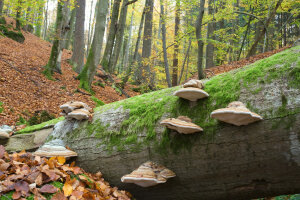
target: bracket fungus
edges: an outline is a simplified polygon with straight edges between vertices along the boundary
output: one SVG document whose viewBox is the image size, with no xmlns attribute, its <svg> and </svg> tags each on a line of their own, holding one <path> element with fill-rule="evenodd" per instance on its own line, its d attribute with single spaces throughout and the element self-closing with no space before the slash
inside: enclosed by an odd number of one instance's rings
<svg viewBox="0 0 300 200">
<path fill-rule="evenodd" d="M 187 99 L 190 101 L 196 101 L 199 99 L 201 99 L 209 96 L 209 94 L 203 90 L 204 86 L 203 82 L 199 80 L 192 79 L 183 85 L 183 88 L 179 89 L 178 91 L 174 92 L 174 96 L 175 95 L 182 98 Z"/>
<path fill-rule="evenodd" d="M 184 89 L 185 88 L 192 87 L 202 89 L 204 88 L 204 83 L 200 80 L 192 79 L 187 82 L 188 83 L 183 84 Z"/>
<path fill-rule="evenodd" d="M 218 109 L 214 111 L 211 113 L 211 117 L 227 123 L 229 123 L 237 126 L 246 125 L 258 121 L 263 120 L 263 118 L 259 115 L 253 112 L 252 112 L 248 109 L 246 107 L 243 103 L 238 101 L 234 101 L 234 102 L 229 103 L 227 107 L 226 108 Z"/>
<path fill-rule="evenodd" d="M 60 107 L 62 110 L 62 111 L 61 115 L 66 116 L 66 119 L 70 119 L 83 120 L 89 119 L 91 108 L 86 104 L 85 103 L 76 101 L 74 102 L 70 101 L 72 102 L 68 102 L 60 106 Z"/>
<path fill-rule="evenodd" d="M 38 150 L 33 153 L 35 156 L 50 157 L 60 156 L 63 157 L 73 157 L 77 156 L 77 153 L 71 150 L 67 149 L 64 145 L 63 141 L 59 139 L 56 139 L 44 144 L 44 145 L 39 148 Z"/>
<path fill-rule="evenodd" d="M 148 187 L 156 185 L 161 183 L 165 183 L 166 182 L 168 178 L 174 177 L 176 176 L 174 172 L 161 165 L 159 165 L 150 161 L 147 161 L 149 162 L 144 163 L 131 173 L 123 176 L 121 179 L 122 182 L 127 183 L 133 183 L 142 187 Z"/>
<path fill-rule="evenodd" d="M 2 131 L 0 131 L 0 139 L 6 139 L 10 137 L 9 133 Z"/>
<path fill-rule="evenodd" d="M 159 123 L 162 125 L 168 126 L 167 127 L 167 128 L 175 130 L 180 133 L 185 134 L 190 134 L 202 131 L 204 130 L 199 126 L 191 122 L 193 121 L 189 118 L 184 116 L 180 116 L 176 119 L 177 118 L 169 118 L 164 120 Z"/>
</svg>

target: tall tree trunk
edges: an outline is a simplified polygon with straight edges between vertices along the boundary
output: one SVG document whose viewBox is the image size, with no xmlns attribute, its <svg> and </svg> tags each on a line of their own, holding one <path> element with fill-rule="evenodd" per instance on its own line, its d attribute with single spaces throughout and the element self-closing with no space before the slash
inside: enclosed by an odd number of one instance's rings
<svg viewBox="0 0 300 200">
<path fill-rule="evenodd" d="M 48 14 L 49 0 L 47 0 L 45 10 L 44 24 L 43 39 L 46 40 L 47 33 L 48 27 Z"/>
<path fill-rule="evenodd" d="M 214 38 L 214 32 L 215 22 L 209 22 L 207 28 L 207 42 L 208 40 L 206 47 L 206 67 L 204 68 L 210 68 L 215 66 L 214 61 L 214 46 L 210 40 L 213 40 Z M 209 0 L 208 3 L 208 13 L 209 15 L 213 15 L 214 13 L 213 6 L 214 0 Z M 213 19 L 214 21 L 214 18 Z"/>
<path fill-rule="evenodd" d="M 51 51 L 51 54 L 48 62 L 43 73 L 48 77 L 52 77 L 53 73 L 56 72 L 61 73 L 61 61 L 64 44 L 65 37 L 68 31 L 68 27 L 70 15 L 69 0 L 65 0 L 67 1 L 59 1 L 57 7 L 57 15 L 56 20 L 55 35 Z"/>
<path fill-rule="evenodd" d="M 94 0 L 92 0 L 91 3 L 90 11 L 89 22 L 88 37 L 87 46 L 86 53 L 86 57 L 88 56 L 89 50 L 90 49 L 92 36 L 91 36 L 93 31 L 93 27 L 92 23 L 93 21 L 92 16 L 92 12 Z"/>
<path fill-rule="evenodd" d="M 85 0 L 77 0 L 76 14 L 75 31 L 74 35 L 73 54 L 71 60 L 73 65 L 76 72 L 79 73 L 81 72 L 84 64 L 84 51 L 85 45 L 84 38 L 84 34 L 85 14 L 85 4 L 86 6 Z"/>
<path fill-rule="evenodd" d="M 73 41 L 74 43 L 74 36 L 75 22 L 76 10 L 74 7 L 71 12 L 70 20 L 68 25 L 69 29 L 69 30 L 66 36 L 65 42 L 64 49 L 68 49 L 71 50 L 70 47 L 72 43 Z"/>
<path fill-rule="evenodd" d="M 121 11 L 118 23 L 115 40 L 115 44 L 114 46 L 112 55 L 111 55 L 109 60 L 108 69 L 110 73 L 114 73 L 119 57 L 123 41 L 124 32 L 126 23 L 127 13 L 128 6 L 126 5 L 128 1 L 129 0 L 123 0 Z"/>
<path fill-rule="evenodd" d="M 95 75 L 97 66 L 98 66 L 100 59 L 100 55 L 102 47 L 105 30 L 106 22 L 106 16 L 108 11 L 108 7 L 109 1 L 107 0 L 98 0 L 96 8 L 97 9 L 95 13 L 97 13 L 96 17 L 95 32 L 94 34 L 92 43 L 87 60 L 87 61 L 82 71 L 78 77 L 80 79 L 80 83 L 79 87 L 84 89 L 88 91 L 92 91 L 91 89 L 91 85 Z"/>
<path fill-rule="evenodd" d="M 178 76 L 178 60 L 179 48 L 179 44 L 178 37 L 179 33 L 180 15 L 180 0 L 176 0 L 175 17 L 175 24 L 174 41 L 174 50 L 173 59 L 172 76 L 172 86 L 177 86 Z"/>
<path fill-rule="evenodd" d="M 137 40 L 136 43 L 134 52 L 132 60 L 127 70 L 126 75 L 123 79 L 122 82 L 122 87 L 123 89 L 128 80 L 132 70 L 134 67 L 138 67 L 138 52 L 140 44 L 142 32 L 145 19 L 146 7 L 146 5 L 145 4 L 142 15 L 139 27 Z M 139 74 L 139 69 L 141 68 L 137 68 L 136 70 L 136 74 Z"/>
<path fill-rule="evenodd" d="M 150 65 L 151 63 L 150 56 L 151 58 L 152 36 L 153 14 L 154 0 L 146 0 L 145 25 L 143 39 L 142 58 L 141 68 L 142 72 L 138 78 L 138 82 L 142 82 L 142 80 L 146 81 L 146 82 L 150 88 L 155 86 L 154 85 L 154 84 L 151 79 L 152 79 L 151 69 Z"/>
<path fill-rule="evenodd" d="M 201 0 L 200 4 L 200 8 L 196 23 L 196 37 L 198 46 L 197 55 L 197 65 L 198 75 L 198 79 L 202 79 L 205 78 L 202 65 L 203 61 L 203 51 L 204 41 L 203 43 L 201 32 L 202 34 L 202 24 L 204 13 L 205 0 Z"/>
<path fill-rule="evenodd" d="M 181 72 L 179 77 L 178 84 L 180 84 L 183 74 L 185 65 L 186 62 L 188 57 L 189 57 L 189 55 L 191 44 L 191 39 L 189 39 L 189 42 L 185 57 L 182 65 Z"/>
<path fill-rule="evenodd" d="M 1 17 L 3 13 L 4 1 L 5 0 L 0 0 L 0 17 Z"/>
<path fill-rule="evenodd" d="M 37 24 L 35 30 L 35 35 L 39 37 L 41 37 L 42 27 L 42 22 L 43 10 L 44 4 L 40 3 L 39 6 L 36 17 L 35 21 L 36 21 L 35 23 Z"/>
<path fill-rule="evenodd" d="M 170 76 L 168 60 L 166 45 L 166 20 L 164 10 L 164 1 L 162 0 L 160 0 L 161 10 L 160 16 L 161 20 L 162 43 L 163 49 L 164 64 L 165 68 L 166 79 L 168 86 L 169 87 L 173 86 L 172 85 Z"/>
<path fill-rule="evenodd" d="M 263 29 L 251 47 L 247 55 L 247 59 L 248 58 L 251 56 L 255 55 L 257 46 L 260 41 L 264 36 L 270 23 L 271 23 L 271 21 L 275 15 L 277 10 L 281 4 L 283 0 L 278 0 L 278 1 L 275 6 L 272 12 L 271 11 L 264 25 L 264 28 Z"/>
<path fill-rule="evenodd" d="M 22 0 L 18 0 L 17 4 L 18 3 L 16 14 L 16 28 L 17 30 L 21 30 L 21 24 L 20 20 L 22 7 L 22 2 L 23 4 Z"/>
<path fill-rule="evenodd" d="M 105 49 L 101 63 L 101 64 L 103 68 L 106 72 L 111 71 L 111 69 L 109 69 L 109 64 L 110 58 L 112 54 L 115 38 L 116 33 L 118 24 L 119 9 L 120 7 L 121 0 L 115 0 L 113 5 L 113 9 L 112 13 L 111 22 L 110 24 L 108 36 Z"/>
<path fill-rule="evenodd" d="M 134 13 L 134 9 L 133 8 L 132 12 L 130 24 L 129 29 L 127 44 L 125 50 L 124 65 L 124 69 L 126 70 L 128 69 L 129 55 L 130 50 L 131 46 L 132 38 L 133 20 Z"/>
</svg>

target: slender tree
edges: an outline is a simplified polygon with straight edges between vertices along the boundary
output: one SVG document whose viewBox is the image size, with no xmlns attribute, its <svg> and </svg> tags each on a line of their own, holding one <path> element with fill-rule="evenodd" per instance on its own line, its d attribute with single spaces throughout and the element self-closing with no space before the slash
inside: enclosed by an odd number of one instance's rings
<svg viewBox="0 0 300 200">
<path fill-rule="evenodd" d="M 60 1 L 58 2 L 57 11 L 56 23 L 55 32 L 55 37 L 53 43 L 49 60 L 46 66 L 44 67 L 45 69 L 43 73 L 48 77 L 51 77 L 55 71 L 56 72 L 61 73 L 61 63 L 62 53 L 64 45 L 64 40 L 68 30 L 69 19 L 70 15 L 69 0 L 64 0 L 66 1 Z"/>
<path fill-rule="evenodd" d="M 132 33 L 133 25 L 134 9 L 132 11 L 130 24 L 129 29 L 127 44 L 126 46 L 124 58 L 124 68 L 126 71 L 128 67 L 129 57 L 129 52 L 131 47 Z"/>
<path fill-rule="evenodd" d="M 147 77 L 151 79 L 152 75 L 151 73 L 150 62 L 151 51 L 152 41 L 152 32 L 153 18 L 153 14 L 154 0 L 146 0 L 146 6 L 145 19 L 145 23 L 143 39 L 142 58 L 141 68 L 142 72 L 138 78 L 138 82 L 142 82 L 142 78 L 148 82 L 148 85 L 150 88 L 155 86 L 154 85 L 153 80 L 147 80 Z"/>
<path fill-rule="evenodd" d="M 45 40 L 47 35 L 48 23 L 48 14 L 49 0 L 47 0 L 45 10 L 44 24 L 43 39 Z"/>
<path fill-rule="evenodd" d="M 65 49 L 70 49 L 71 47 L 71 46 L 74 36 L 75 22 L 76 10 L 74 7 L 71 12 L 70 20 L 69 23 L 68 28 L 69 26 L 69 30 L 66 36 L 66 38 L 64 46 Z"/>
<path fill-rule="evenodd" d="M 109 29 L 108 39 L 107 40 L 105 49 L 103 57 L 101 63 L 102 66 L 105 71 L 110 71 L 109 66 L 109 62 L 111 54 L 112 56 L 113 47 L 115 39 L 115 35 L 116 35 L 119 12 L 121 0 L 115 0 L 113 6 L 111 21 Z"/>
<path fill-rule="evenodd" d="M 123 41 L 124 32 L 126 23 L 127 13 L 128 6 L 127 5 L 128 0 L 123 0 L 123 2 L 117 28 L 115 40 L 115 44 L 114 46 L 112 55 L 110 57 L 109 62 L 108 69 L 110 73 L 113 73 L 117 64 L 119 57 Z"/>
<path fill-rule="evenodd" d="M 0 17 L 1 17 L 3 13 L 4 1 L 5 0 L 0 0 Z"/>
<path fill-rule="evenodd" d="M 171 87 L 172 85 L 170 76 L 168 60 L 167 54 L 166 43 L 166 22 L 164 10 L 164 4 L 163 0 L 160 0 L 161 11 L 160 16 L 161 20 L 161 24 L 162 42 L 163 52 L 164 62 L 166 78 L 167 83 L 168 87 Z"/>
<path fill-rule="evenodd" d="M 96 8 L 97 9 L 95 29 L 95 33 L 94 34 L 92 43 L 87 60 L 87 61 L 82 71 L 79 75 L 78 78 L 80 79 L 80 83 L 79 87 L 84 89 L 88 91 L 92 91 L 91 89 L 91 85 L 95 75 L 97 66 L 98 66 L 100 59 L 100 54 L 102 47 L 105 29 L 106 23 L 106 16 L 108 11 L 108 7 L 109 1 L 107 0 L 98 0 Z"/>
<path fill-rule="evenodd" d="M 81 72 L 84 64 L 84 45 L 85 47 L 84 40 L 84 33 L 85 13 L 85 0 L 77 0 L 76 3 L 77 3 L 76 12 L 75 32 L 74 34 L 73 53 L 71 60 L 72 63 L 76 72 L 79 73 Z"/>
<path fill-rule="evenodd" d="M 133 68 L 133 67 L 138 66 L 138 52 L 140 44 L 142 32 L 144 24 L 145 19 L 146 5 L 143 10 L 143 11 L 141 19 L 139 26 L 138 35 L 137 39 L 133 56 L 132 60 L 127 70 L 126 75 L 123 79 L 122 82 L 123 89 L 128 80 L 130 75 Z M 137 68 L 135 72 L 137 75 L 139 72 L 140 68 Z"/>
<path fill-rule="evenodd" d="M 203 79 L 205 76 L 203 70 L 202 64 L 203 60 L 203 51 L 204 41 L 203 43 L 201 32 L 202 34 L 202 24 L 204 13 L 205 0 L 201 0 L 200 2 L 200 6 L 199 13 L 197 17 L 196 26 L 196 37 L 198 46 L 197 55 L 198 53 L 197 57 L 198 61 L 197 62 L 198 78 L 201 79 Z"/>
<path fill-rule="evenodd" d="M 268 17 L 265 23 L 264 22 L 264 27 L 263 29 L 258 36 L 251 47 L 247 55 L 247 59 L 248 58 L 251 56 L 255 55 L 256 51 L 256 48 L 258 44 L 264 36 L 267 30 L 267 29 L 275 15 L 277 10 L 283 1 L 284 0 L 278 0 L 272 12 L 270 12 Z"/>
<path fill-rule="evenodd" d="M 211 41 L 209 40 L 214 40 L 214 28 L 215 26 L 214 17 L 211 22 L 207 24 L 207 42 L 208 40 L 206 47 L 206 68 L 209 68 L 214 67 L 214 57 L 213 59 L 214 53 L 214 47 Z M 209 0 L 208 3 L 208 13 L 209 15 L 213 15 L 214 10 L 213 9 L 213 4 L 215 0 Z"/>
<path fill-rule="evenodd" d="M 178 37 L 179 33 L 180 15 L 180 0 L 176 0 L 175 18 L 175 24 L 174 41 L 174 48 L 173 61 L 172 82 L 172 86 L 177 86 L 178 76 L 178 60 L 179 48 L 179 44 Z"/>
<path fill-rule="evenodd" d="M 18 4 L 16 14 L 16 28 L 17 30 L 21 30 L 21 22 L 20 22 L 22 7 L 22 2 L 23 4 L 22 0 L 18 0 Z"/>
</svg>

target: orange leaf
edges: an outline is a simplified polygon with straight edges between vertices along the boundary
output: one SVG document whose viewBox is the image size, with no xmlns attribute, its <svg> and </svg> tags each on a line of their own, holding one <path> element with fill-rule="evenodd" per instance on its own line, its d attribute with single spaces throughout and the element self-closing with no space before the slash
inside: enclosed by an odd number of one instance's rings
<svg viewBox="0 0 300 200">
<path fill-rule="evenodd" d="M 61 156 L 58 156 L 57 159 L 58 163 L 62 165 L 66 162 L 66 158 Z"/>
<path fill-rule="evenodd" d="M 63 187 L 63 191 L 65 196 L 67 197 L 71 195 L 73 191 L 72 185 L 71 185 L 67 182 L 66 182 Z"/>
</svg>

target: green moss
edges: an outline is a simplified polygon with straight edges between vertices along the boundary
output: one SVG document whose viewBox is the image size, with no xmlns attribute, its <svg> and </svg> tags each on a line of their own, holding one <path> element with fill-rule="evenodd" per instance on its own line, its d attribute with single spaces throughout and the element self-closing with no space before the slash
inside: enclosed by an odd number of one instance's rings
<svg viewBox="0 0 300 200">
<path fill-rule="evenodd" d="M 106 104 L 105 103 L 94 96 L 91 96 L 91 100 L 92 100 L 96 103 L 96 107 L 102 106 Z"/>
<path fill-rule="evenodd" d="M 43 129 L 45 127 L 52 125 L 54 125 L 60 121 L 64 120 L 64 117 L 59 117 L 61 118 L 57 118 L 43 123 L 37 125 L 29 126 L 21 130 L 16 132 L 16 134 L 30 133 L 35 131 Z"/>
<path fill-rule="evenodd" d="M 3 106 L 4 103 L 2 102 L 0 102 L 0 113 L 2 113 L 4 109 Z"/>
<path fill-rule="evenodd" d="M 0 25 L 0 32 L 5 36 L 20 43 L 23 43 L 25 40 L 25 38 L 23 34 L 21 33 L 23 32 L 18 31 L 14 31 L 8 30 L 7 25 Z"/>
<path fill-rule="evenodd" d="M 4 17 L 0 17 L 0 24 L 6 24 L 6 21 Z"/>
<path fill-rule="evenodd" d="M 157 152 L 165 153 L 171 150 L 176 153 L 183 149 L 189 150 L 195 141 L 200 140 L 213 140 L 215 132 L 223 126 L 223 124 L 214 119 L 210 118 L 210 114 L 213 110 L 227 106 L 231 102 L 239 99 L 241 88 L 255 88 L 250 90 L 253 94 L 260 92 L 265 84 L 270 82 L 274 79 L 279 79 L 284 78 L 292 82 L 298 79 L 297 75 L 298 71 L 290 73 L 292 64 L 297 62 L 300 47 L 294 47 L 265 59 L 246 67 L 213 77 L 205 83 L 205 91 L 209 93 L 210 97 L 205 99 L 199 100 L 195 106 L 191 107 L 189 101 L 173 96 L 174 91 L 178 90 L 179 87 L 170 88 L 150 93 L 145 94 L 103 106 L 95 109 L 95 112 L 104 112 L 110 109 L 115 109 L 121 106 L 125 110 L 129 110 L 129 117 L 122 122 L 120 131 L 116 132 L 107 131 L 107 127 L 103 126 L 100 121 L 96 121 L 81 128 L 81 130 L 87 130 L 86 134 L 101 138 L 101 141 L 98 146 L 104 145 L 109 150 L 136 150 L 135 146 L 142 146 L 154 141 Z M 188 135 L 173 134 L 167 131 L 161 135 L 157 135 L 155 128 L 156 124 L 161 120 L 164 114 L 168 115 L 164 117 L 175 117 L 182 115 L 190 117 L 194 123 L 200 126 L 204 129 L 203 133 Z M 292 114 L 298 110 L 292 112 L 286 108 L 288 99 L 282 97 L 283 106 L 276 111 L 271 112 L 273 118 Z M 264 114 L 249 105 L 247 106 L 259 114 Z M 147 137 L 136 137 L 139 135 L 144 135 Z"/>
</svg>

